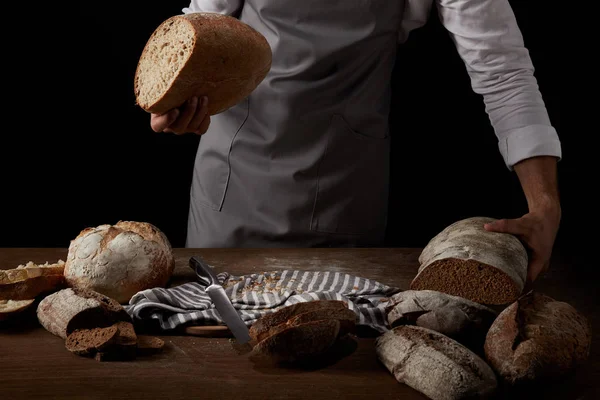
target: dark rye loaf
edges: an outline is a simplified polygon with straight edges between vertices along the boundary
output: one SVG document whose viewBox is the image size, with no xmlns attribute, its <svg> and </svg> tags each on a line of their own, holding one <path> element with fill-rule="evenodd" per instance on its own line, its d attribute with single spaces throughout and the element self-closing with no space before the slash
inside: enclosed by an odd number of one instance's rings
<svg viewBox="0 0 600 400">
<path fill-rule="evenodd" d="M 496 377 L 493 371 L 485 361 L 467 348 L 456 341 L 438 332 L 429 329 L 416 326 L 403 325 L 395 328 L 376 338 L 376 353 L 378 358 L 398 382 L 405 384 L 422 393 L 433 400 L 448 400 L 481 399 L 490 398 L 496 393 L 497 385 Z"/>
<path fill-rule="evenodd" d="M 288 363 L 302 361 L 323 355 L 336 343 L 337 339 L 345 336 L 354 330 L 357 317 L 356 313 L 348 308 L 345 302 L 333 300 L 319 300 L 294 304 L 280 309 L 257 320 L 250 330 L 253 348 L 251 358 L 256 359 L 267 359 L 278 363 L 283 362 Z"/>
<path fill-rule="evenodd" d="M 528 260 L 527 251 L 518 238 L 510 234 L 485 231 L 484 224 L 494 221 L 494 218 L 480 217 L 472 217 L 455 222 L 444 229 L 429 241 L 419 257 L 420 266 L 417 274 L 409 286 L 413 290 L 434 290 L 461 297 L 481 304 L 492 305 L 506 305 L 516 300 L 523 290 L 527 274 Z"/>
<path fill-rule="evenodd" d="M 92 290 L 86 289 L 66 288 L 47 296 L 39 302 L 37 309 L 37 318 L 41 325 L 51 333 L 64 339 L 76 329 L 87 329 L 108 327 L 118 322 L 132 322 L 130 317 L 122 306 L 115 300 Z"/>
<path fill-rule="evenodd" d="M 590 322 L 570 304 L 556 300 L 546 295 L 532 291 L 523 296 L 501 312 L 488 331 L 484 347 L 486 359 L 504 381 L 512 385 L 528 384 L 558 378 L 574 370 L 586 361 L 590 353 L 592 332 Z"/>
<path fill-rule="evenodd" d="M 329 313 L 327 318 L 333 318 L 338 312 L 341 319 L 346 319 L 350 316 L 356 319 L 356 314 L 348 309 L 347 302 L 336 300 L 319 300 L 317 301 L 302 302 L 283 307 L 273 312 L 263 316 L 253 323 L 249 330 L 249 334 L 252 340 L 259 342 L 272 335 L 273 329 L 282 324 L 288 324 L 289 321 L 302 314 L 313 313 Z M 313 315 L 311 315 L 312 320 L 323 319 Z M 304 322 L 308 321 L 307 316 L 301 317 Z M 346 322 L 342 326 L 347 327 Z"/>
</svg>

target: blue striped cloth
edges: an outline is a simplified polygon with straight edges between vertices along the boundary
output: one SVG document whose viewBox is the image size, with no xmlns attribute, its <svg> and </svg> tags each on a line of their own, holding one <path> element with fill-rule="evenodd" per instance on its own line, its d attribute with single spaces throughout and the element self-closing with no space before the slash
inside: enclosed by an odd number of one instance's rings
<svg viewBox="0 0 600 400">
<path fill-rule="evenodd" d="M 401 290 L 370 279 L 337 272 L 313 272 L 294 270 L 282 270 L 241 276 L 234 276 L 226 272 L 218 273 L 218 278 L 235 308 L 239 310 L 242 320 L 249 326 L 262 316 L 295 303 L 322 300 L 341 300 L 347 302 L 349 308 L 357 314 L 357 324 L 368 326 L 382 333 L 389 329 L 384 309 L 388 303 L 388 298 Z M 169 288 L 155 288 L 142 291 L 133 296 L 125 308 L 134 320 L 157 319 L 162 330 L 171 330 L 182 326 L 199 325 L 220 325 L 224 323 L 205 290 L 205 286 L 197 281 Z"/>
</svg>

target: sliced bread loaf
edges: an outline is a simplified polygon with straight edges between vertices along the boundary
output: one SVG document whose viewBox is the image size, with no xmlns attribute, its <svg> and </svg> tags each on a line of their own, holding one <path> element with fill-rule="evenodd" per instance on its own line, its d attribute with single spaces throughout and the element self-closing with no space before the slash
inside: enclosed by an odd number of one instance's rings
<svg viewBox="0 0 600 400">
<path fill-rule="evenodd" d="M 316 301 L 302 302 L 286 306 L 263 316 L 253 323 L 249 330 L 250 337 L 257 343 L 270 335 L 269 331 L 276 326 L 283 324 L 287 324 L 289 320 L 301 314 L 311 313 L 315 312 L 322 313 L 326 313 L 331 310 L 329 317 L 336 315 L 338 311 L 341 319 L 346 319 L 348 315 L 345 310 L 349 310 L 346 302 L 337 300 L 320 300 Z M 304 321 L 308 320 L 305 316 Z M 315 318 L 314 314 L 311 318 Z"/>
<path fill-rule="evenodd" d="M 423 250 L 419 258 L 420 267 L 409 288 L 413 290 L 434 290 L 468 299 L 475 302 L 488 305 L 506 305 L 516 300 L 524 288 L 527 273 L 528 257 L 525 247 L 516 236 L 504 233 L 491 232 L 484 230 L 484 224 L 494 221 L 494 218 L 480 217 L 471 217 L 451 224 L 430 240 Z"/>
<path fill-rule="evenodd" d="M 98 352 L 101 352 L 108 348 L 115 343 L 119 331 L 116 325 L 107 327 L 86 329 L 77 329 L 68 335 L 65 341 L 65 347 L 73 353 L 82 356 L 87 356 L 94 355 Z"/>
<path fill-rule="evenodd" d="M 120 321 L 131 322 L 131 317 L 117 301 L 92 290 L 86 289 L 66 288 L 47 296 L 41 300 L 37 308 L 37 318 L 41 325 L 51 333 L 64 339 L 76 329 L 87 329 L 111 326 Z"/>
</svg>

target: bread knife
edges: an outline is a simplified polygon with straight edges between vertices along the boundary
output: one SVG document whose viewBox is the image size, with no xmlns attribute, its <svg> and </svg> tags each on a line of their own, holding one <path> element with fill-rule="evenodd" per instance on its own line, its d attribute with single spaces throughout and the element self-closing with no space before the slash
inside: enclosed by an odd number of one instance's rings
<svg viewBox="0 0 600 400">
<path fill-rule="evenodd" d="M 216 275 L 212 268 L 205 263 L 199 256 L 192 256 L 189 261 L 190 265 L 200 280 L 209 284 L 205 290 L 223 320 L 236 339 L 241 344 L 247 344 L 250 340 L 249 332 L 248 328 L 241 318 L 239 313 L 233 306 L 222 285 L 220 284 Z"/>
</svg>

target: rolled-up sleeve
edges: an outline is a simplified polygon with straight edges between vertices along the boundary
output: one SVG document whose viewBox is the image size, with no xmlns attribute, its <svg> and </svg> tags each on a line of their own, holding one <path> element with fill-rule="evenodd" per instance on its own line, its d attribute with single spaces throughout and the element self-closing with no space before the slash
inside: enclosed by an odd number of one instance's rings
<svg viewBox="0 0 600 400">
<path fill-rule="evenodd" d="M 208 12 L 217 13 L 234 16 L 238 13 L 243 5 L 244 0 L 193 0 L 188 7 L 183 8 L 182 10 L 184 14 L 199 12 Z"/>
<path fill-rule="evenodd" d="M 473 90 L 483 96 L 486 109 L 498 140 L 499 148 L 507 167 L 512 170 L 514 164 L 525 159 L 536 156 L 554 156 L 561 160 L 562 156 L 561 144 L 557 133 L 551 123 L 534 75 L 534 68 L 511 6 L 507 0 L 436 0 L 437 9 L 442 23 L 449 32 L 459 54 L 466 66 Z"/>
</svg>

